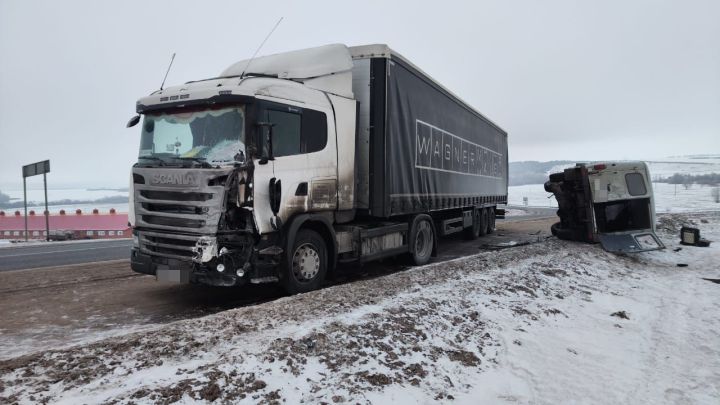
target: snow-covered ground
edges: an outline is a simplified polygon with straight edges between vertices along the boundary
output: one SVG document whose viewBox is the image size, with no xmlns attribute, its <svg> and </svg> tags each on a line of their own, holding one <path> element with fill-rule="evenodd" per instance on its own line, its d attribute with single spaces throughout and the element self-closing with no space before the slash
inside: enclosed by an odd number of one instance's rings
<svg viewBox="0 0 720 405">
<path fill-rule="evenodd" d="M 426 403 L 495 404 L 619 403 L 720 404 L 720 285 L 705 279 L 720 279 L 720 213 L 661 215 L 658 230 L 668 249 L 623 257 L 604 252 L 599 246 L 550 239 L 531 245 L 480 254 L 247 307 L 67 349 L 50 351 L 0 362 L 0 402 L 113 403 L 333 403 Z M 706 238 L 717 241 L 708 248 L 678 246 L 678 229 L 683 223 L 699 226 Z"/>
</svg>

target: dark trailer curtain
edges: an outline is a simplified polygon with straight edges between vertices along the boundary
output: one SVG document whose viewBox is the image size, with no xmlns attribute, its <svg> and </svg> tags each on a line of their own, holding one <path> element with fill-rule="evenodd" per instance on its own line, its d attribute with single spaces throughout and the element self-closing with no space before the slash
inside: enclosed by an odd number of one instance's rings
<svg viewBox="0 0 720 405">
<path fill-rule="evenodd" d="M 398 61 L 389 60 L 388 64 L 387 89 L 386 166 L 391 215 L 460 207 L 484 203 L 496 203 L 507 202 L 507 134 L 489 121 L 451 96 L 420 73 Z"/>
</svg>

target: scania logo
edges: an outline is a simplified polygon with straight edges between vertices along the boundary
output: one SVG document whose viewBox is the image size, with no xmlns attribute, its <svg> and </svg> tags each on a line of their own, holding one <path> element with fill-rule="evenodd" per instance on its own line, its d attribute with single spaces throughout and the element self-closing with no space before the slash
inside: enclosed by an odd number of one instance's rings
<svg viewBox="0 0 720 405">
<path fill-rule="evenodd" d="M 151 184 L 166 185 L 197 185 L 197 179 L 193 175 L 189 174 L 184 174 L 179 173 L 175 174 L 154 174 L 151 179 Z"/>
</svg>

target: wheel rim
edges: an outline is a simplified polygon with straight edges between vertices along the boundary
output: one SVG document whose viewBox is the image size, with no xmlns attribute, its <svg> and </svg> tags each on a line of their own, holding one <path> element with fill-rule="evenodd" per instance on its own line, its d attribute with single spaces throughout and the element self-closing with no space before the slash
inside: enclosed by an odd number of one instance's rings
<svg viewBox="0 0 720 405">
<path fill-rule="evenodd" d="M 307 243 L 298 247 L 293 254 L 293 260 L 292 267 L 294 276 L 298 282 L 308 282 L 314 279 L 320 271 L 321 260 L 317 248 L 311 244 Z"/>
<path fill-rule="evenodd" d="M 430 225 L 427 221 L 423 221 L 418 224 L 418 229 L 415 240 L 415 254 L 419 257 L 426 257 L 430 255 L 432 247 L 432 233 Z"/>
</svg>

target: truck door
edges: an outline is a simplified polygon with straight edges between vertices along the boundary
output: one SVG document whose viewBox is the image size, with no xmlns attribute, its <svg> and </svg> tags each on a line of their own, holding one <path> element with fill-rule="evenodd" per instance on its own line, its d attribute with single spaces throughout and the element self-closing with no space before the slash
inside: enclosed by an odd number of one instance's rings
<svg viewBox="0 0 720 405">
<path fill-rule="evenodd" d="M 267 156 L 269 126 L 272 126 L 272 150 L 274 159 L 264 164 L 256 164 L 255 173 L 255 215 L 260 234 L 274 231 L 271 220 L 274 216 L 270 203 L 270 184 L 272 179 L 280 182 L 280 200 L 278 216 L 283 223 L 295 214 L 309 211 L 334 210 L 337 206 L 337 153 L 334 132 L 332 111 L 263 101 L 258 108 L 257 121 L 265 126 L 259 129 L 260 135 L 261 155 Z"/>
</svg>

